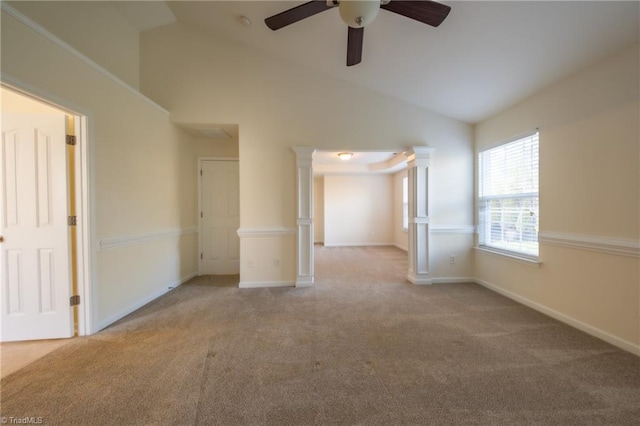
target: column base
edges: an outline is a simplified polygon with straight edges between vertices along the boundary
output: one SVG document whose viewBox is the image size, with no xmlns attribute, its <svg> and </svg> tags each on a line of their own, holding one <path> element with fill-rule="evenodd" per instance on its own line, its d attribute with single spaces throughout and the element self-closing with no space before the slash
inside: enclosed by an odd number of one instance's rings
<svg viewBox="0 0 640 426">
<path fill-rule="evenodd" d="M 432 281 L 431 277 L 427 274 L 419 274 L 417 275 L 410 272 L 407 276 L 407 278 L 412 284 L 417 285 L 431 285 Z"/>
<path fill-rule="evenodd" d="M 295 284 L 295 287 L 298 288 L 310 287 L 313 286 L 314 281 L 314 277 L 298 277 Z"/>
</svg>

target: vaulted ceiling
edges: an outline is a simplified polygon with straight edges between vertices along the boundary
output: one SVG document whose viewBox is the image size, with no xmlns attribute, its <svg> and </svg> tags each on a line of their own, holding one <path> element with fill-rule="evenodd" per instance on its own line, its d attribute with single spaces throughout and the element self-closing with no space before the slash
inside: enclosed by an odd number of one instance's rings
<svg viewBox="0 0 640 426">
<path fill-rule="evenodd" d="M 470 123 L 479 122 L 524 99 L 550 84 L 569 75 L 617 50 L 638 42 L 640 3 L 633 1 L 624 2 L 598 1 L 579 2 L 535 1 L 449 1 L 442 1 L 452 7 L 451 13 L 439 27 L 435 28 L 387 11 L 382 10 L 364 32 L 363 62 L 353 67 L 345 67 L 347 29 L 336 10 L 328 10 L 276 31 L 267 28 L 263 19 L 305 2 L 299 1 L 212 1 L 142 2 L 139 6 L 148 8 L 148 14 L 137 17 L 141 30 L 153 27 L 152 18 L 156 13 L 159 25 L 169 23 L 166 7 L 181 24 L 192 25 L 211 32 L 212 36 L 226 38 L 262 51 L 282 60 L 308 68 L 310 72 L 320 72 L 398 98 L 415 105 Z M 246 16 L 253 23 L 249 27 L 242 25 L 240 16 Z M 141 11 L 130 7 L 130 15 Z"/>
</svg>

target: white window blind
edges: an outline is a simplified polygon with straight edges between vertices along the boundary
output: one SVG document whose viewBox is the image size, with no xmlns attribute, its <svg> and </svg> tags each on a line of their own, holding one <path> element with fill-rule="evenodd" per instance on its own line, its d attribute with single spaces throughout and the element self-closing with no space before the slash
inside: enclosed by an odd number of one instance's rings
<svg viewBox="0 0 640 426">
<path fill-rule="evenodd" d="M 538 132 L 528 135 L 479 153 L 479 198 L 478 202 L 479 224 L 479 246 L 533 258 L 538 258 L 539 201 L 538 188 L 539 163 Z"/>
</svg>

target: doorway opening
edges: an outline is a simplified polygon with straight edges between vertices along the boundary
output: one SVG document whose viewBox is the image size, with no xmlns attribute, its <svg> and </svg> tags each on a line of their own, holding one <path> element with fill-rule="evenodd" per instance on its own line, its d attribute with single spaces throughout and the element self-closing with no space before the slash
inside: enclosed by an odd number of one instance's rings
<svg viewBox="0 0 640 426">
<path fill-rule="evenodd" d="M 331 253 L 350 248 L 344 252 L 354 259 L 367 259 L 369 254 L 375 256 L 388 250 L 396 258 L 400 255 L 403 264 L 407 263 L 408 233 L 405 224 L 404 192 L 403 181 L 407 174 L 406 165 L 407 159 L 402 151 L 344 151 L 316 151 L 313 155 L 313 211 L 314 251 L 318 254 L 323 253 L 320 259 L 314 255 L 314 270 L 317 278 L 322 278 L 325 273 L 331 275 L 325 266 L 338 264 L 325 261 L 327 257 L 337 256 Z M 398 271 L 398 277 L 404 281 L 407 268 Z M 365 265 L 360 264 L 352 266 L 357 269 L 366 269 Z"/>
<path fill-rule="evenodd" d="M 3 83 L 0 87 L 2 102 L 2 146 L 0 150 L 0 173 L 2 177 L 0 204 L 0 235 L 1 289 L 4 300 L 1 307 L 2 325 L 0 342 L 66 338 L 90 333 L 90 293 L 88 192 L 87 129 L 86 117 L 47 100 Z"/>
<path fill-rule="evenodd" d="M 198 208 L 197 212 L 198 234 L 198 250 L 197 255 L 198 275 L 237 275 L 239 284 L 240 260 L 240 239 L 237 233 L 240 223 L 239 155 L 239 124 L 199 123 L 180 122 L 175 124 L 189 132 L 194 138 L 197 149 L 197 192 Z"/>
</svg>

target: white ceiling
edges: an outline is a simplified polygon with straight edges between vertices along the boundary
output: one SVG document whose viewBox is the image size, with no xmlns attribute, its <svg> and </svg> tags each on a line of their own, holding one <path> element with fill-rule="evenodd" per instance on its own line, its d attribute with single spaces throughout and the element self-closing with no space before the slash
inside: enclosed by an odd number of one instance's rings
<svg viewBox="0 0 640 426">
<path fill-rule="evenodd" d="M 345 151 L 315 151 L 313 155 L 313 171 L 315 175 L 346 174 L 384 174 L 396 172 L 406 167 L 407 157 L 401 152 Z M 349 160 L 342 160 L 337 156 L 341 152 L 349 152 L 354 155 Z"/>
<path fill-rule="evenodd" d="M 246 45 L 285 61 L 392 96 L 418 106 L 470 123 L 477 123 L 517 103 L 545 87 L 622 48 L 639 42 L 640 2 L 579 1 L 441 1 L 453 8 L 441 27 L 434 28 L 381 9 L 373 23 L 366 28 L 362 64 L 346 68 L 347 28 L 340 19 L 338 10 L 329 10 L 274 32 L 266 27 L 263 19 L 306 2 L 302 1 L 129 1 L 116 5 L 122 14 L 140 31 L 175 22 L 198 27 L 220 37 Z M 388 172 L 404 166 L 393 153 L 358 152 L 348 163 L 337 159 L 337 151 L 314 153 L 314 170 L 318 174 Z M 250 28 L 240 24 L 240 16 L 247 16 L 252 22 Z M 187 124 L 191 130 L 198 126 Z"/>
<path fill-rule="evenodd" d="M 263 23 L 265 18 L 300 4 L 305 1 L 180 1 L 166 3 L 180 23 L 194 25 L 212 32 L 218 37 L 223 37 L 258 49 L 283 60 L 396 97 L 412 104 L 470 123 L 479 122 L 535 93 L 545 86 L 567 76 L 615 51 L 638 42 L 640 11 L 640 3 L 635 1 L 621 2 L 599 1 L 582 2 L 520 1 L 442 1 L 451 6 L 452 11 L 440 27 L 434 28 L 382 9 L 374 21 L 365 29 L 363 63 L 352 67 L 345 67 L 347 31 L 336 10 L 329 10 L 274 32 Z M 249 17 L 254 24 L 247 28 L 238 21 L 241 14 Z"/>
</svg>

